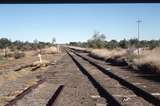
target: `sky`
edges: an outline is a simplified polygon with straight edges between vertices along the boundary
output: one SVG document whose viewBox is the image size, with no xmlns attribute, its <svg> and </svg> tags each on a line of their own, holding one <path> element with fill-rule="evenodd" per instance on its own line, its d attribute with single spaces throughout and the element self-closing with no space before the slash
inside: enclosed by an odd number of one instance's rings
<svg viewBox="0 0 160 106">
<path fill-rule="evenodd" d="M 140 39 L 150 40 L 151 39 L 160 39 L 160 4 L 139 4 L 133 3 L 135 4 L 0 4 L 0 38 L 5 37 L 11 39 L 12 41 L 16 40 L 27 41 L 32 41 L 35 39 L 42 41 L 51 42 L 53 37 L 55 37 L 57 43 L 66 43 L 74 41 L 86 41 L 92 37 L 95 31 L 101 32 L 106 35 L 106 40 L 113 40 L 111 39 L 120 40 L 126 38 L 126 39 L 135 38 L 137 37 L 137 20 L 139 19 L 143 21 L 140 24 Z"/>
</svg>

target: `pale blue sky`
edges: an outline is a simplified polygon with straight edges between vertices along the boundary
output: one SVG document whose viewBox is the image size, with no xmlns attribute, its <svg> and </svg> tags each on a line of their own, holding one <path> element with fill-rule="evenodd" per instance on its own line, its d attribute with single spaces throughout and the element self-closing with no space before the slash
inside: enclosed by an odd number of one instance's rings
<svg viewBox="0 0 160 106">
<path fill-rule="evenodd" d="M 137 25 L 136 21 L 139 17 L 143 22 L 140 25 L 140 33 L 141 39 L 160 39 L 160 4 L 0 4 L 0 37 L 6 37 L 12 40 L 20 40 L 25 41 L 27 40 L 32 41 L 36 38 L 41 41 L 50 41 L 54 35 L 58 43 L 63 43 L 73 41 L 85 41 L 92 37 L 94 30 L 99 31 L 105 34 L 108 40 L 114 39 L 119 40 L 125 38 L 130 39 L 128 38 L 133 38 L 137 36 Z"/>
</svg>

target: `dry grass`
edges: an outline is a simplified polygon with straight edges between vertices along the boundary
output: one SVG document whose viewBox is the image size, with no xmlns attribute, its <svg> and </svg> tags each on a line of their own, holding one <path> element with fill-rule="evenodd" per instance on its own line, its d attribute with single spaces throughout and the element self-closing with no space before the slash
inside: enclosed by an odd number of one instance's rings
<svg viewBox="0 0 160 106">
<path fill-rule="evenodd" d="M 0 77 L 0 87 L 2 85 L 7 81 L 13 81 L 18 79 L 16 78 L 19 78 L 29 74 L 31 74 L 31 72 L 26 69 L 22 69 L 22 70 L 17 72 L 13 71 L 2 71 Z"/>
<path fill-rule="evenodd" d="M 53 46 L 49 48 L 42 49 L 42 53 L 45 54 L 52 54 L 59 53 L 61 51 L 56 47 Z"/>
<path fill-rule="evenodd" d="M 71 46 L 69 47 L 75 49 L 89 52 L 91 55 L 96 56 L 102 58 L 107 58 L 105 59 L 109 58 L 113 58 L 119 56 L 119 57 L 122 56 L 126 55 L 127 52 L 126 49 L 121 49 L 119 48 L 111 50 L 105 49 L 99 49 L 85 48 Z"/>
<path fill-rule="evenodd" d="M 121 57 L 125 55 L 126 55 L 127 51 L 126 53 L 126 50 L 122 49 L 115 49 L 111 50 L 105 49 L 94 49 L 90 51 L 90 54 L 95 56 L 99 56 L 98 57 L 107 59 L 108 58 Z"/>
<path fill-rule="evenodd" d="M 118 59 L 123 59 L 125 58 L 127 62 L 127 63 L 132 65 L 133 64 L 139 67 L 140 71 L 141 69 L 145 71 L 145 70 L 150 71 L 156 72 L 160 72 L 160 48 L 156 48 L 152 50 L 147 50 L 147 49 L 140 51 L 140 56 L 136 55 L 138 54 L 134 52 L 132 54 L 128 54 L 127 50 L 125 49 L 116 49 L 112 50 L 102 49 L 94 49 L 90 51 L 90 55 L 98 57 L 105 59 L 114 59 L 118 61 Z"/>
<path fill-rule="evenodd" d="M 154 69 L 160 70 L 160 57 L 159 59 L 160 55 L 160 48 L 156 48 L 152 50 L 146 50 L 142 51 L 140 57 L 138 58 L 139 57 L 135 58 L 134 58 L 133 62 L 138 65 L 138 64 L 141 65 L 147 65 Z"/>
<path fill-rule="evenodd" d="M 28 57 L 32 56 L 37 52 L 33 50 L 29 50 L 31 51 L 26 51 L 25 54 L 26 57 Z"/>
</svg>

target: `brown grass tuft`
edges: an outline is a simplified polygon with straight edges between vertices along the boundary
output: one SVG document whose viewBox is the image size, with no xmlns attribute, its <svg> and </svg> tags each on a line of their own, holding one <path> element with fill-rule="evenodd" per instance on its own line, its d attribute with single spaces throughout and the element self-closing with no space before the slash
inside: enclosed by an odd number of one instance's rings
<svg viewBox="0 0 160 106">
<path fill-rule="evenodd" d="M 98 49 L 86 48 L 74 47 L 70 47 L 72 48 L 80 50 L 89 52 L 89 55 L 93 57 L 105 60 L 109 60 L 109 62 L 111 62 L 117 65 L 120 63 L 121 65 L 121 63 L 125 65 L 130 65 L 128 66 L 136 70 L 150 71 L 155 72 L 156 72 L 160 73 L 160 48 L 156 48 L 152 50 L 146 49 L 141 49 L 140 52 L 140 56 L 137 55 L 137 50 L 135 50 L 132 52 L 128 52 L 128 50 L 126 49 L 119 49 L 121 48 L 111 50 L 105 49 Z"/>
</svg>

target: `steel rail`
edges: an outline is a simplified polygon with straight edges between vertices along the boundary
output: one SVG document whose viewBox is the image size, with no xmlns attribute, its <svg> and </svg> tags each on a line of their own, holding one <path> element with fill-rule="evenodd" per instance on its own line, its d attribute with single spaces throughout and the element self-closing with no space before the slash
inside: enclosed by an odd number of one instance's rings
<svg viewBox="0 0 160 106">
<path fill-rule="evenodd" d="M 21 99 L 26 95 L 32 91 L 32 90 L 36 88 L 41 84 L 46 81 L 44 80 L 46 79 L 42 79 L 38 81 L 37 84 L 34 85 L 28 88 L 18 95 L 13 99 L 10 101 L 5 105 L 3 106 L 12 106 L 17 103 L 17 101 Z"/>
<path fill-rule="evenodd" d="M 48 106 L 54 106 L 57 99 L 62 91 L 64 87 L 64 85 L 60 85 L 57 89 L 55 93 L 53 95 L 49 100 L 47 104 L 45 105 Z"/>
</svg>

